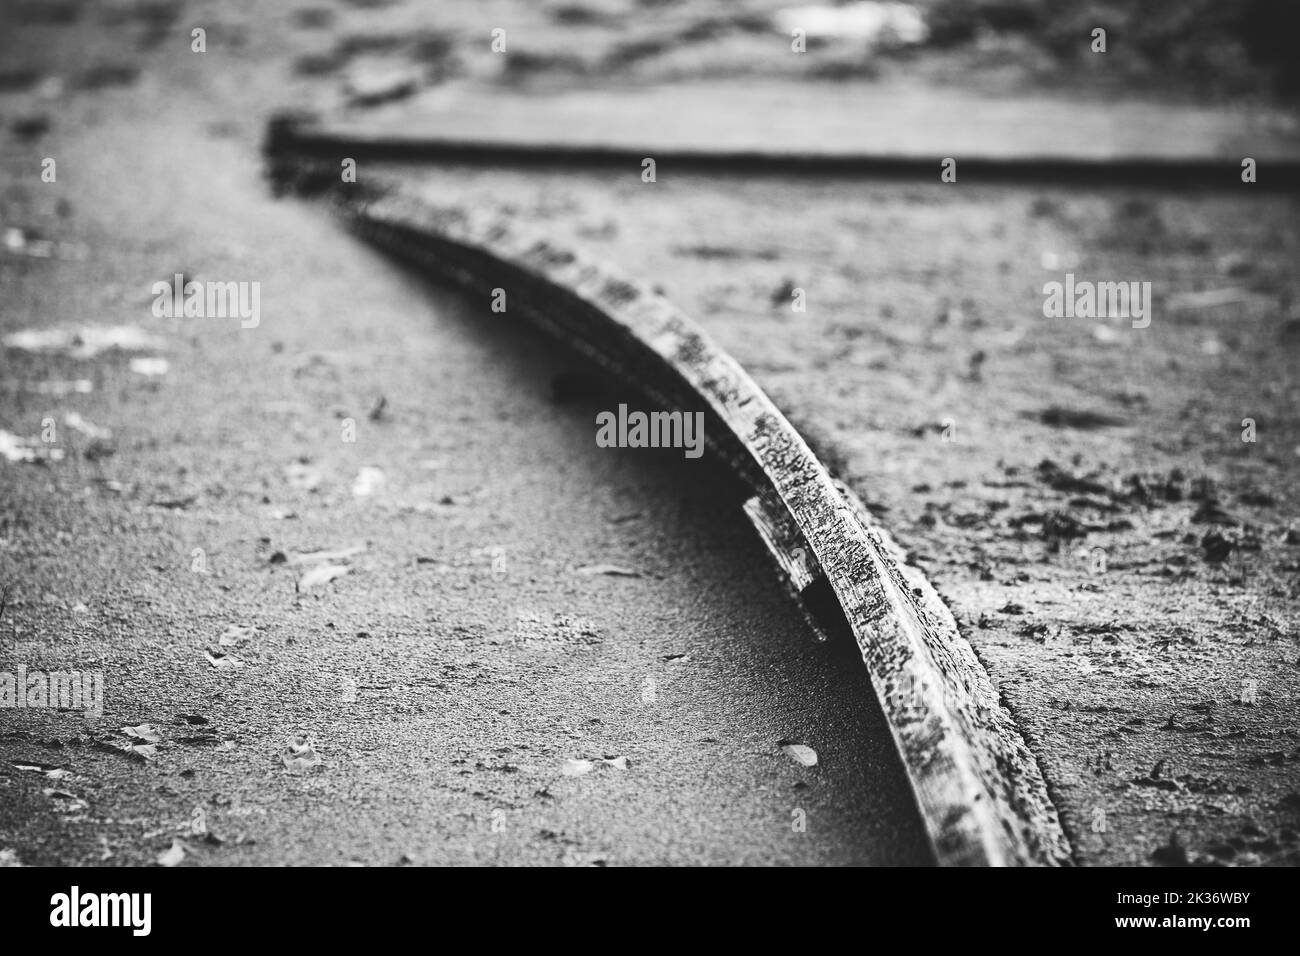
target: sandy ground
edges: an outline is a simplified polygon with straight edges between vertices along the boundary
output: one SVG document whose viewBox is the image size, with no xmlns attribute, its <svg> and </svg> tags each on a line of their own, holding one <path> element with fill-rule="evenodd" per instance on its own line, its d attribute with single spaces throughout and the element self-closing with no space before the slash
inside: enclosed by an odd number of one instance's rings
<svg viewBox="0 0 1300 956">
<path fill-rule="evenodd" d="M 590 438 L 594 407 L 558 389 L 578 366 L 487 308 L 431 288 L 358 245 L 312 208 L 269 198 L 257 151 L 265 116 L 284 94 L 275 68 L 233 76 L 190 54 L 157 52 L 122 86 L 77 90 L 85 35 L 102 61 L 122 63 L 140 22 L 87 13 L 70 24 L 42 26 L 59 44 L 39 69 L 67 73 L 66 90 L 48 100 L 31 88 L 5 98 L 5 122 L 38 113 L 53 119 L 48 133 L 5 144 L 5 226 L 24 230 L 3 255 L 3 330 L 136 326 L 155 340 L 144 350 L 110 349 L 91 358 L 11 347 L 4 350 L 2 429 L 35 442 L 37 463 L 1 462 L 5 665 L 105 671 L 103 718 L 36 710 L 0 712 L 0 851 L 23 863 L 152 863 L 179 838 L 190 863 L 924 863 L 930 859 L 905 781 L 858 660 L 844 647 L 817 645 L 777 585 L 727 483 L 700 461 L 597 449 Z M 262 321 L 154 319 L 150 285 L 179 271 L 187 276 L 262 282 Z M 281 752 L 298 733 L 312 735 L 318 768 L 287 769 Z M 304 594 L 295 590 L 304 572 L 328 562 L 349 572 Z M 120 728 L 149 723 L 157 752 L 133 751 Z M 784 740 L 814 747 L 820 763 L 806 768 L 779 749 Z M 370 467 L 384 478 L 368 495 L 356 495 L 356 479 Z M 69 412 L 112 435 L 93 437 L 65 424 Z M 57 183 L 39 182 L 40 157 L 57 156 Z M 299 554 L 365 548 L 321 562 L 293 563 Z M 132 371 L 138 358 L 164 358 L 165 375 Z M 92 390 L 56 396 L 48 389 L 84 378 Z M 55 419 L 56 441 L 40 443 L 43 419 Z"/>
<path fill-rule="evenodd" d="M 1239 188 L 1187 194 L 1164 190 L 1008 188 L 691 176 L 660 168 L 655 184 L 641 181 L 638 170 L 516 172 L 394 167 L 375 171 L 429 183 L 429 197 L 501 209 L 601 252 L 633 274 L 648 278 L 707 327 L 751 370 L 927 567 L 998 683 L 1040 759 L 1080 863 L 1295 863 L 1300 785 L 1297 739 L 1297 490 L 1296 361 L 1296 200 Z M 1083 279 L 1151 282 L 1152 322 L 1043 316 L 1043 284 L 1070 272 Z M 466 102 L 462 92 L 435 85 L 427 95 L 377 111 L 341 106 L 329 123 L 446 136 L 429 114 Z M 584 82 L 553 69 L 562 115 L 579 119 L 548 132 L 589 141 L 603 114 L 571 105 Z M 711 104 L 705 83 L 659 73 L 658 102 L 679 91 L 687 110 L 736 110 L 734 95 Z M 546 115 L 550 99 L 481 81 L 479 102 L 501 98 L 503 116 Z M 470 132 L 508 136 L 511 120 L 486 112 Z M 1153 93 L 1125 109 L 1182 109 L 1182 103 Z M 1294 113 L 1268 109 L 1264 126 L 1293 131 Z M 841 115 L 842 87 L 833 87 L 820 106 Z M 805 292 L 808 312 L 791 310 L 794 289 Z M 531 140 L 546 123 L 533 120 L 521 135 Z M 1232 151 L 1206 136 L 1207 152 Z M 813 114 L 804 128 L 834 125 Z"/>
<path fill-rule="evenodd" d="M 1292 199 L 1073 192 L 880 187 L 857 183 L 726 182 L 688 178 L 615 184 L 492 174 L 462 197 L 469 202 L 501 201 L 604 252 L 633 273 L 653 277 L 748 367 L 926 568 L 1004 693 L 1042 764 L 1080 861 L 1089 863 L 1294 861 L 1297 805 L 1297 542 L 1295 324 L 1296 207 Z M 1068 269 L 1082 276 L 1144 278 L 1157 290 L 1151 326 L 1043 317 L 1042 284 Z M 806 291 L 808 312 L 791 311 L 793 288 Z M 1256 442 L 1241 441 L 1246 417 L 1256 421 Z M 1226 305 L 1200 305 L 1223 289 Z"/>
<path fill-rule="evenodd" d="M 134 695 L 104 726 L 148 720 L 170 728 L 157 762 L 139 765 L 89 746 L 85 728 L 6 737 L 7 758 L 71 768 L 91 808 L 41 793 L 56 786 L 27 771 L 8 773 L 30 808 L 6 843 L 39 862 L 94 859 L 103 829 L 67 821 L 141 817 L 109 837 L 118 861 L 149 859 L 198 804 L 260 843 L 194 848 L 207 859 L 432 860 L 467 858 L 636 860 L 910 860 L 924 857 L 863 680 L 841 650 L 809 647 L 741 525 L 724 519 L 725 490 L 699 497 L 673 461 L 652 481 L 643 460 L 593 454 L 579 408 L 547 404 L 549 373 L 530 362 L 540 346 L 475 319 L 482 306 L 437 295 L 339 236 L 320 209 L 267 201 L 252 152 L 268 110 L 289 103 L 360 116 L 357 91 L 401 89 L 388 71 L 418 51 L 419 86 L 455 81 L 507 88 L 521 78 L 573 86 L 593 68 L 539 54 L 505 60 L 444 50 L 488 18 L 452 4 L 437 27 L 420 32 L 402 3 L 370 29 L 352 7 L 272 25 L 238 4 L 207 15 L 240 44 L 218 48 L 233 69 L 157 44 L 125 86 L 42 99 L 39 85 L 10 94 L 6 122 L 47 115 L 51 130 L 6 148 L 6 165 L 64 151 L 57 197 L 31 171 L 11 172 L 4 216 L 90 249 L 86 260 L 5 258 L 5 332 L 83 315 L 149 326 L 146 288 L 171 272 L 265 281 L 267 325 L 254 331 L 161 324 L 173 369 L 160 383 L 131 376 L 117 354 L 94 365 L 95 393 L 55 404 L 36 387 L 82 368 L 5 352 L 5 429 L 34 436 L 49 409 L 69 407 L 115 432 L 116 454 L 99 458 L 71 434 L 63 463 L 5 468 L 5 574 L 18 580 L 17 639 L 52 644 L 92 634 Z M 603 253 L 661 288 L 729 347 L 915 554 L 949 602 L 1037 753 L 1080 863 L 1295 863 L 1300 810 L 1296 489 L 1296 203 L 1290 197 L 820 182 L 604 174 L 402 170 L 443 198 L 509 209 Z M 1152 281 L 1152 325 L 1043 317 L 1042 283 L 1071 271 L 1083 278 Z M 790 793 L 812 779 L 774 747 L 801 738 L 823 752 L 825 830 L 792 836 Z M 291 571 L 270 556 L 370 542 L 323 596 L 294 597 Z M 661 690 L 683 670 L 660 659 L 684 651 L 705 664 L 674 713 L 614 717 L 610 699 L 635 707 L 646 676 Z M 425 693 L 462 693 L 485 716 L 502 693 L 512 740 L 443 714 Z M 230 622 L 259 626 L 238 674 L 213 670 L 202 654 Z M 285 734 L 315 732 L 327 767 L 299 780 L 277 762 Z M 148 42 L 151 19 L 84 17 L 52 34 L 105 36 Z M 186 750 L 174 713 L 205 713 L 234 751 Z M 373 668 L 351 706 L 376 705 L 363 725 L 338 710 L 339 668 Z M 523 670 L 549 674 L 550 728 L 523 714 Z M 646 78 L 700 77 L 715 59 L 681 53 L 678 67 L 654 57 Z M 289 487 L 284 468 L 303 456 L 325 474 L 315 494 Z M 564 779 L 562 760 L 621 755 L 633 764 Z M 383 493 L 358 501 L 348 485 L 365 464 L 385 470 Z M 641 579 L 575 574 L 598 561 L 636 568 Z M 70 48 L 45 71 L 93 72 Z M 211 556 L 212 576 L 189 573 L 194 546 Z M 611 848 L 604 824 L 643 820 Z M 502 807 L 508 841 L 482 841 Z M 346 417 L 360 425 L 355 446 L 335 439 Z M 502 3 L 513 24 L 552 22 Z M 382 393 L 390 403 L 377 423 L 365 417 Z M 792 289 L 805 290 L 808 312 L 791 312 Z M 350 825 L 363 806 L 375 825 Z"/>
</svg>

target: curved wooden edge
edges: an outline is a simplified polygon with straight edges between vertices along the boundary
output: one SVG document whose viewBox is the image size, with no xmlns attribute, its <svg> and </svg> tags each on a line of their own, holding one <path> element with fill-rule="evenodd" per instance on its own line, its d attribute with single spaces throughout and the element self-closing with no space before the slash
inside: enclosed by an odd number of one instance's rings
<svg viewBox="0 0 1300 956">
<path fill-rule="evenodd" d="M 907 773 L 940 865 L 1068 865 L 1071 852 L 1038 766 L 988 676 L 952 616 L 921 571 L 907 564 L 899 547 L 852 492 L 836 482 L 769 398 L 736 362 L 670 302 L 602 262 L 492 214 L 435 206 L 395 186 L 337 199 L 342 213 L 364 237 L 465 287 L 507 289 L 512 310 L 519 302 L 530 317 L 669 407 L 706 411 L 708 441 L 767 502 L 779 502 L 816 559 L 805 564 L 824 574 L 855 637 Z"/>
</svg>

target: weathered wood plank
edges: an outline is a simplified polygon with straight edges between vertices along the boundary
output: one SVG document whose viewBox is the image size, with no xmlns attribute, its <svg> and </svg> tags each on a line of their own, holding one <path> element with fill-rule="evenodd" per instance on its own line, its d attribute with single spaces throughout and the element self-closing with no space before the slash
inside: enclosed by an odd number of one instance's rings
<svg viewBox="0 0 1300 956">
<path fill-rule="evenodd" d="M 1251 190 L 1292 192 L 1300 188 L 1300 139 L 1292 130 L 1294 117 L 1265 111 L 1256 114 L 1219 110 L 1208 118 L 1199 111 L 1160 110 L 1154 103 L 1118 123 L 1113 103 L 1087 111 L 1094 128 L 1076 128 L 1077 110 L 1068 108 L 1073 136 L 1062 142 L 1060 116 L 1039 104 L 1040 125 L 1027 121 L 1014 102 L 999 104 L 995 122 L 971 123 L 971 114 L 955 111 L 962 123 L 918 123 L 898 117 L 889 136 L 851 107 L 862 135 L 845 136 L 806 127 L 809 111 L 794 108 L 787 125 L 801 132 L 789 140 L 755 139 L 752 123 L 736 131 L 726 112 L 697 117 L 687 132 L 677 111 L 642 119 L 612 103 L 600 105 L 601 126 L 587 138 L 577 137 L 570 125 L 540 113 L 531 97 L 507 110 L 495 95 L 482 107 L 420 121 L 405 114 L 398 123 L 347 122 L 344 126 L 285 118 L 272 124 L 268 145 L 272 151 L 333 160 L 337 176 L 337 158 L 533 168 L 604 168 L 638 172 L 645 157 L 655 159 L 659 173 L 688 171 L 726 176 L 801 175 L 904 179 L 939 184 L 940 162 L 945 156 L 958 159 L 961 183 L 1141 185 L 1153 188 L 1241 189 L 1241 158 L 1253 156 L 1263 171 Z M 1158 116 L 1167 135 L 1152 133 L 1152 120 Z M 953 140 L 958 131 L 965 131 L 964 141 Z M 823 107 L 812 112 L 832 115 Z"/>
<path fill-rule="evenodd" d="M 455 283 L 475 289 L 507 288 L 511 306 L 669 408 L 706 412 L 706 441 L 764 502 L 749 506 L 750 519 L 767 526 L 770 546 L 788 551 L 804 541 L 811 553 L 787 570 L 791 580 L 808 586 L 816 575 L 824 575 L 855 638 L 890 727 L 940 863 L 950 865 L 1051 865 L 1069 863 L 1070 851 L 1038 767 L 968 642 L 923 573 L 905 563 L 901 551 L 855 495 L 836 481 L 750 376 L 670 302 L 600 261 L 489 213 L 433 206 L 395 186 L 339 199 L 338 209 L 363 236 Z M 772 516 L 780 508 L 789 520 Z"/>
</svg>

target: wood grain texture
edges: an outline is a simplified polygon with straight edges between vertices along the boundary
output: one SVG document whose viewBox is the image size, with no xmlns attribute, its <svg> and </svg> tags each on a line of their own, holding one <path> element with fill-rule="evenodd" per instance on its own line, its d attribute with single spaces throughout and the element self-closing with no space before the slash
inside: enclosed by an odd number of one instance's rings
<svg viewBox="0 0 1300 956">
<path fill-rule="evenodd" d="M 668 408 L 706 413 L 706 442 L 763 501 L 765 510 L 782 507 L 813 555 L 807 564 L 823 573 L 856 640 L 912 786 L 939 863 L 946 865 L 1057 865 L 1070 863 L 1070 851 L 1038 766 L 953 617 L 919 569 L 907 565 L 898 546 L 851 490 L 836 482 L 793 427 L 745 371 L 670 302 L 597 259 L 490 213 L 434 205 L 396 185 L 374 187 L 335 197 L 338 210 L 361 235 L 441 278 L 474 290 L 506 289 L 511 314 L 519 312 Z"/>
</svg>

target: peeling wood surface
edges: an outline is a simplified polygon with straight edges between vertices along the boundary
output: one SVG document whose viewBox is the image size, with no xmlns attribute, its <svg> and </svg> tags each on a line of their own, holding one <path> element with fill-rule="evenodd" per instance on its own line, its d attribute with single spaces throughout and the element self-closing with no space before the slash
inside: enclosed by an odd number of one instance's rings
<svg viewBox="0 0 1300 956">
<path fill-rule="evenodd" d="M 1070 863 L 1070 851 L 1037 764 L 998 698 L 998 693 L 950 614 L 919 569 L 906 565 L 900 550 L 860 501 L 835 480 L 751 377 L 670 302 L 600 261 L 488 213 L 433 206 L 393 185 L 337 197 L 339 210 L 362 236 L 449 281 L 476 290 L 506 289 L 511 306 L 668 408 L 706 412 L 706 441 L 763 500 L 781 504 L 830 585 L 858 645 L 907 772 L 939 862 L 946 865 L 1054 865 Z M 294 179 L 293 162 L 279 159 L 282 179 Z"/>
</svg>

